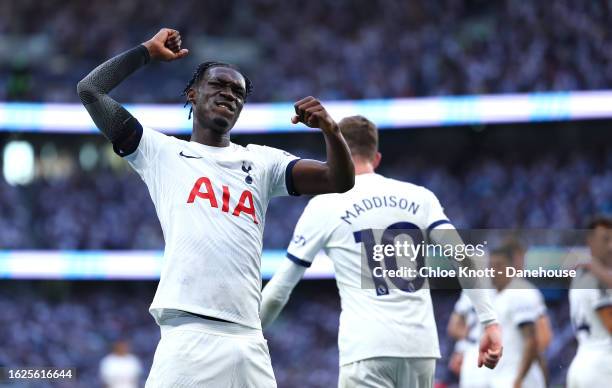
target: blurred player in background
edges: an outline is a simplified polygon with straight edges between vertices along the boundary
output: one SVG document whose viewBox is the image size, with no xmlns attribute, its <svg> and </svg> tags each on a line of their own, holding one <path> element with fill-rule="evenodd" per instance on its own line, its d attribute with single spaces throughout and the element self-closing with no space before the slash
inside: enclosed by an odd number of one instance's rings
<svg viewBox="0 0 612 388">
<path fill-rule="evenodd" d="M 577 277 L 573 280 L 569 294 L 570 312 L 578 343 L 577 352 L 568 370 L 567 383 L 568 388 L 590 388 L 608 386 L 612 383 L 612 290 L 587 267 L 579 270 Z M 591 262 L 609 274 L 612 269 L 612 219 L 600 217 L 593 220 L 588 227 L 587 244 L 590 250 Z"/>
<path fill-rule="evenodd" d="M 587 237 L 587 244 L 591 251 L 591 258 L 578 266 L 591 274 L 599 280 L 600 284 L 606 288 L 612 288 L 612 266 L 606 258 L 610 251 L 612 251 L 612 239 L 603 231 L 611 221 L 609 217 L 598 217 L 589 223 L 589 233 Z"/>
<path fill-rule="evenodd" d="M 246 99 L 252 89 L 250 81 L 232 65 L 214 62 L 200 64 L 184 92 L 194 118 L 191 141 L 183 141 L 142 126 L 128 111 L 107 94 L 132 73 L 153 60 L 170 61 L 185 57 L 189 51 L 182 48 L 179 31 L 164 28 L 148 41 L 105 62 L 80 81 L 77 88 L 80 98 L 97 126 L 113 144 L 114 150 L 128 162 L 146 183 L 163 230 L 166 244 L 160 282 L 150 311 L 161 328 L 161 336 L 146 387 L 276 387 L 267 346 L 262 334 L 259 313 L 261 297 L 261 280 L 260 265 L 265 215 L 269 201 L 273 196 L 340 192 L 349 190 L 354 185 L 354 170 L 349 150 L 336 124 L 316 98 L 308 97 L 295 104 L 294 125 L 299 122 L 322 129 L 327 147 L 327 163 L 302 159 L 277 149 L 256 145 L 240 146 L 231 142 L 229 133 L 238 119 Z"/>
<path fill-rule="evenodd" d="M 448 334 L 457 341 L 455 347 L 455 351 L 451 357 L 449 368 L 459 375 L 462 366 L 463 352 L 471 348 L 476 338 L 478 338 L 479 328 L 474 324 L 475 312 L 468 298 L 463 294 L 457 302 L 448 323 Z M 538 351 L 538 362 L 547 379 L 548 376 L 546 373 L 548 369 L 545 353 L 553 338 L 552 328 L 548 314 L 545 312 L 536 319 L 535 324 L 536 339 Z M 512 267 L 522 270 L 525 266 L 525 255 L 527 251 L 523 245 L 517 237 L 511 236 L 504 241 L 503 246 L 507 248 L 512 257 Z M 477 376 L 487 373 L 477 371 L 469 364 L 465 367 L 470 369 L 468 381 L 476 382 Z"/>
<path fill-rule="evenodd" d="M 362 278 L 368 271 L 362 272 L 362 244 L 375 241 L 374 230 L 384 230 L 392 235 L 395 230 L 414 230 L 413 241 L 420 241 L 437 229 L 452 227 L 435 195 L 423 187 L 387 178 L 374 172 L 382 159 L 378 149 L 378 133 L 375 125 L 361 115 L 344 119 L 338 124 L 350 148 L 357 174 L 355 187 L 347 193 L 318 196 L 309 202 L 298 222 L 284 262 L 264 289 L 261 316 L 264 329 L 276 318 L 286 303 L 292 290 L 301 278 L 319 251 L 323 249 L 333 262 L 342 305 L 339 333 L 340 370 L 339 387 L 432 387 L 436 360 L 440 354 L 431 298 L 422 278 L 389 286 L 384 279 L 372 277 L 375 287 L 368 289 L 362 287 Z M 479 312 L 479 321 L 485 328 L 482 338 L 480 355 L 472 360 L 474 365 L 495 367 L 501 355 L 501 334 L 486 293 L 473 289 L 468 291 Z M 372 258 L 368 257 L 368 263 L 373 264 Z"/>
<path fill-rule="evenodd" d="M 471 364 L 464 362 L 472 354 L 476 353 L 476 347 L 473 342 L 479 330 L 478 326 L 473 324 L 474 318 L 469 318 L 470 302 L 464 297 L 460 298 L 455 308 L 455 314 L 462 316 L 467 316 L 464 349 L 464 361 L 461 365 L 460 378 L 460 386 L 467 388 L 492 388 L 513 387 L 536 388 L 545 387 L 545 372 L 538 360 L 538 346 L 536 332 L 536 322 L 546 311 L 542 295 L 535 287 L 525 280 L 517 277 L 506 277 L 506 267 L 513 266 L 515 261 L 512 247 L 504 246 L 490 251 L 490 264 L 496 275 L 491 280 L 494 289 L 489 290 L 503 332 L 504 355 L 495 370 L 491 371 L 474 369 Z M 460 336 L 461 332 L 450 329 L 450 334 L 455 337 Z"/>
<path fill-rule="evenodd" d="M 114 343 L 112 352 L 101 360 L 100 365 L 100 377 L 105 388 L 135 388 L 139 387 L 139 379 L 142 373 L 142 366 L 140 360 L 134 355 L 130 353 L 129 344 L 125 341 L 121 340 Z"/>
<path fill-rule="evenodd" d="M 552 341 L 553 336 L 551 323 L 548 314 L 544 313 L 537 319 L 535 324 L 536 336 L 539 357 L 539 361 L 545 371 L 546 367 L 544 354 Z M 509 249 L 512 255 L 512 261 L 514 268 L 521 269 L 525 269 L 525 263 L 526 249 L 517 237 L 510 237 L 502 244 Z"/>
</svg>

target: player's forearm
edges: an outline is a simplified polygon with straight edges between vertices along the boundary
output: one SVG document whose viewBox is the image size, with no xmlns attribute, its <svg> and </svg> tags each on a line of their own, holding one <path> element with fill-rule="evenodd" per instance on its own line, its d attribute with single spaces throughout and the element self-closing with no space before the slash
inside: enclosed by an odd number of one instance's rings
<svg viewBox="0 0 612 388">
<path fill-rule="evenodd" d="M 531 367 L 532 363 L 536 360 L 538 356 L 537 351 L 537 343 L 535 337 L 535 333 L 524 338 L 523 354 L 520 363 L 516 379 L 522 381 L 525 377 Z"/>
<path fill-rule="evenodd" d="M 114 57 L 104 62 L 89 73 L 78 85 L 79 96 L 84 104 L 88 104 L 95 100 L 97 96 L 108 93 L 134 72 L 149 62 L 150 57 L 148 51 L 144 45 L 139 45 Z"/>
<path fill-rule="evenodd" d="M 459 276 L 458 281 L 475 308 L 479 320 L 481 324 L 488 324 L 496 322 L 496 315 L 488 293 L 485 289 L 490 286 L 484 283 L 483 279 L 476 277 L 469 277 Z M 430 238 L 435 242 L 439 244 L 454 246 L 456 247 L 464 245 L 463 240 L 452 224 L 443 224 L 434 229 L 430 233 Z M 457 267 L 467 267 L 468 270 L 477 269 L 482 265 L 474 257 L 468 257 L 461 260 L 457 260 L 451 258 L 453 265 Z"/>
<path fill-rule="evenodd" d="M 270 281 L 262 291 L 262 302 L 261 306 L 260 317 L 263 329 L 265 329 L 274 322 L 288 301 L 293 288 L 293 286 L 286 284 L 281 273 L 277 273 Z"/>
<path fill-rule="evenodd" d="M 94 69 L 78 83 L 77 88 L 79 97 L 98 128 L 114 143 L 122 143 L 136 132 L 142 131 L 142 127 L 127 110 L 109 96 L 109 92 L 130 75 L 149 61 L 149 52 L 142 44 L 136 47 L 108 60 Z"/>
<path fill-rule="evenodd" d="M 267 328 L 278 316 L 286 304 L 290 296 L 293 289 L 302 277 L 306 268 L 294 264 L 293 262 L 286 260 L 281 265 L 276 273 L 264 288 L 262 292 L 262 302 L 261 306 L 260 317 L 262 324 L 262 328 Z"/>
<path fill-rule="evenodd" d="M 468 331 L 465 319 L 463 316 L 455 312 L 451 314 L 447 328 L 447 334 L 456 341 L 460 341 L 467 337 Z"/>
<path fill-rule="evenodd" d="M 351 156 L 350 150 L 337 125 L 336 130 L 332 132 L 324 132 L 325 142 L 326 142 L 327 164 L 328 168 L 327 175 L 327 179 L 333 192 L 345 192 L 349 190 L 354 186 L 355 178 L 355 171 L 353 162 Z"/>
<path fill-rule="evenodd" d="M 289 294 L 285 298 L 279 299 L 274 298 L 266 294 L 266 290 L 264 287 L 262 298 L 262 302 L 260 316 L 262 328 L 265 329 L 271 325 L 276 319 L 286 304 L 289 298 Z"/>
<path fill-rule="evenodd" d="M 547 363 L 546 358 L 544 354 L 538 352 L 537 356 L 537 360 L 540 367 L 542 371 L 546 384 L 546 386 L 548 386 L 549 376 Z"/>
</svg>

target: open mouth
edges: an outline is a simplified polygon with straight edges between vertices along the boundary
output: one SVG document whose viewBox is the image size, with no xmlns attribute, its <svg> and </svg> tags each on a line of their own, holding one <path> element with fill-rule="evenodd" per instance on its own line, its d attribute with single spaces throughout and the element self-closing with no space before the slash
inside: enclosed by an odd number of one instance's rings
<svg viewBox="0 0 612 388">
<path fill-rule="evenodd" d="M 234 113 L 235 109 L 231 103 L 227 102 L 220 101 L 215 103 L 216 106 L 228 111 L 228 112 L 233 113 Z"/>
</svg>

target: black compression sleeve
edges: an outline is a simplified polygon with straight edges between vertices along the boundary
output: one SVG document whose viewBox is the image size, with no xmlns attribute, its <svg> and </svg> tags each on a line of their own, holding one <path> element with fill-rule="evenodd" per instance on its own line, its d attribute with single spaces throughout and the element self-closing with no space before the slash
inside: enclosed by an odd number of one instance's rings
<svg viewBox="0 0 612 388">
<path fill-rule="evenodd" d="M 81 100 L 96 125 L 101 131 L 113 144 L 115 150 L 119 155 L 124 156 L 134 152 L 138 145 L 142 134 L 142 125 L 125 109 L 107 94 L 122 81 L 138 69 L 148 63 L 150 58 L 147 50 L 142 44 L 134 48 L 114 57 L 97 67 L 78 83 L 77 90 Z"/>
</svg>

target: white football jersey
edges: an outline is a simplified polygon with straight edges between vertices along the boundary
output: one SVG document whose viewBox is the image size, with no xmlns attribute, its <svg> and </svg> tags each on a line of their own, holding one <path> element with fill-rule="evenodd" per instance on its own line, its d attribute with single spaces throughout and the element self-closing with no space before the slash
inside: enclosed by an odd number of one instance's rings
<svg viewBox="0 0 612 388">
<path fill-rule="evenodd" d="M 468 342 L 473 344 L 479 342 L 481 333 L 481 325 L 478 319 L 476 311 L 472 303 L 466 293 L 462 291 L 459 298 L 455 304 L 453 312 L 463 317 L 468 330 L 467 337 L 464 339 Z"/>
<path fill-rule="evenodd" d="M 477 359 L 479 342 L 482 331 L 482 324 L 472 325 L 468 334 L 471 344 L 470 349 L 466 350 L 466 357 L 469 353 L 469 359 L 464 358 L 464 365 L 462 365 L 462 387 L 471 385 L 463 382 L 465 369 L 470 369 L 469 373 L 465 373 L 465 377 L 469 379 L 485 380 L 489 383 L 496 381 L 512 381 L 517 375 L 523 353 L 524 344 L 521 332 L 521 325 L 527 323 L 535 323 L 537 319 L 546 313 L 546 307 L 541 292 L 530 283 L 522 278 L 513 278 L 508 286 L 500 292 L 494 289 L 488 290 L 502 331 L 503 356 L 494 370 L 484 368 L 477 368 Z M 544 387 L 544 375 L 538 364 L 534 361 L 524 381 L 524 387 Z M 475 311 L 470 308 L 470 301 L 463 294 L 457 304 L 461 303 L 457 312 L 464 311 L 467 322 L 474 322 Z"/>
<path fill-rule="evenodd" d="M 602 322 L 597 313 L 597 309 L 607 306 L 612 306 L 612 290 L 604 288 L 590 272 L 586 271 L 580 271 L 579 275 L 573 280 L 569 295 L 571 320 L 575 331 L 579 346 L 579 352 L 586 351 L 603 351 L 612 354 L 612 337 Z"/>
<path fill-rule="evenodd" d="M 140 362 L 137 357 L 131 354 L 122 355 L 110 354 L 103 358 L 100 364 L 100 376 L 105 387 L 110 388 L 137 388 L 139 385 L 139 378 L 142 372 L 142 367 Z"/>
<path fill-rule="evenodd" d="M 293 239 L 288 248 L 287 257 L 300 265 L 309 266 L 318 252 L 323 249 L 333 262 L 341 300 L 342 311 L 340 316 L 339 339 L 340 365 L 375 357 L 440 357 L 437 333 L 429 290 L 417 281 L 412 285 L 412 292 L 403 291 L 381 279 L 361 279 L 372 271 L 362 270 L 362 242 L 378 239 L 372 230 L 387 230 L 414 228 L 418 238 L 426 235 L 429 228 L 448 221 L 438 200 L 432 192 L 422 187 L 388 178 L 373 173 L 357 175 L 354 188 L 344 194 L 328 194 L 315 197 L 309 202 L 296 226 Z M 362 285 L 375 283 L 368 288 Z"/>
<path fill-rule="evenodd" d="M 232 143 L 227 147 L 213 147 L 168 136 L 145 127 L 137 151 L 125 158 L 146 183 L 163 231 L 165 242 L 164 258 L 160 280 L 150 311 L 158 323 L 165 310 L 179 310 L 217 318 L 260 329 L 259 311 L 261 300 L 261 280 L 260 265 L 265 215 L 271 197 L 293 193 L 291 169 L 297 158 L 289 153 L 270 147 L 254 145 L 242 146 Z"/>
<path fill-rule="evenodd" d="M 455 304 L 453 312 L 463 317 L 468 330 L 467 336 L 456 344 L 455 351 L 463 352 L 463 361 L 461 365 L 460 378 L 460 387 L 464 388 L 481 387 L 489 386 L 489 382 L 492 378 L 492 371 L 484 367 L 478 368 L 477 364 L 479 352 L 479 343 L 482 332 L 482 326 L 479 321 L 474 307 L 466 292 L 462 291 L 460 296 Z M 483 290 L 489 293 L 490 298 L 494 298 L 493 291 L 489 289 Z"/>
</svg>

